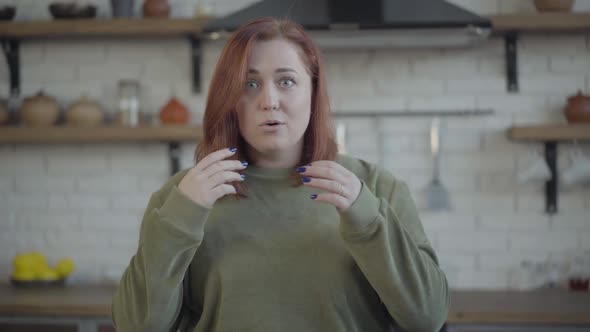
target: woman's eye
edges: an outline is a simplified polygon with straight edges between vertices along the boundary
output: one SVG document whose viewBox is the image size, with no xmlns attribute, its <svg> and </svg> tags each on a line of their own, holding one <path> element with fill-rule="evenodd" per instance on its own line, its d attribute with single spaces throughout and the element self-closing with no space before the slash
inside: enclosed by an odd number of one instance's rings
<svg viewBox="0 0 590 332">
<path fill-rule="evenodd" d="M 290 87 L 294 85 L 295 83 L 296 82 L 292 79 L 288 78 L 284 79 L 283 78 L 280 82 L 280 85 L 283 87 Z"/>
<path fill-rule="evenodd" d="M 247 87 L 250 88 L 256 88 L 258 87 L 258 83 L 256 81 L 252 80 L 248 80 L 247 83 Z"/>
</svg>

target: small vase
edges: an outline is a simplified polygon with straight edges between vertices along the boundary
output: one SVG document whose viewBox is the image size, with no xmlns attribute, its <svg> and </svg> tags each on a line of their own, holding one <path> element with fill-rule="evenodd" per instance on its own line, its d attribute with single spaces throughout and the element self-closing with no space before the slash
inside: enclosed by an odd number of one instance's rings
<svg viewBox="0 0 590 332">
<path fill-rule="evenodd" d="M 580 90 L 576 95 L 569 96 L 567 104 L 563 111 L 565 116 L 569 123 L 590 123 L 590 96 L 584 96 Z"/>
<path fill-rule="evenodd" d="M 170 16 L 171 9 L 169 4 L 167 0 L 145 0 L 143 6 L 143 17 L 152 17 L 165 18 Z"/>
<path fill-rule="evenodd" d="M 113 17 L 117 17 L 126 18 L 133 17 L 134 1 L 135 0 L 111 0 L 112 14 Z"/>
</svg>

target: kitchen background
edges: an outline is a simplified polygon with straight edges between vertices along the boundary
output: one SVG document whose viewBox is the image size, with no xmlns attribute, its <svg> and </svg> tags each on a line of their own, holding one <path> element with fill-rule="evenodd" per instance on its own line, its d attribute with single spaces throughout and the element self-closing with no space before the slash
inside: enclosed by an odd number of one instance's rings
<svg viewBox="0 0 590 332">
<path fill-rule="evenodd" d="M 505 131 L 514 124 L 566 123 L 562 111 L 568 97 L 578 91 L 590 94 L 590 34 L 586 33 L 521 34 L 518 50 L 520 93 L 506 92 L 503 38 L 494 37 L 479 47 L 466 49 L 326 50 L 325 55 L 334 112 L 359 111 L 494 109 L 493 115 L 444 118 L 442 180 L 449 191 L 453 208 L 450 212 L 432 212 L 425 207 L 424 191 L 431 177 L 433 164 L 429 144 L 430 117 L 338 118 L 346 124 L 346 146 L 348 153 L 381 165 L 409 183 L 421 213 L 423 223 L 454 289 L 495 289 L 524 288 L 536 285 L 552 274 L 538 273 L 542 280 L 522 279 L 522 262 L 561 262 L 590 249 L 590 188 L 587 182 L 560 188 L 559 214 L 545 214 L 544 182 L 519 183 L 516 178 L 542 149 L 541 144 L 510 142 Z M 134 144 L 0 145 L 0 282 L 8 283 L 14 256 L 21 251 L 41 250 L 51 263 L 62 257 L 71 257 L 77 265 L 71 282 L 117 281 L 136 249 L 141 215 L 151 194 L 170 177 L 166 144 Z M 201 122 L 209 80 L 223 43 L 207 42 L 204 48 L 202 93 L 192 94 L 190 50 L 186 39 L 94 39 L 29 41 L 21 45 L 22 97 L 42 91 L 57 98 L 62 108 L 83 95 L 98 99 L 107 110 L 115 108 L 118 79 L 136 79 L 141 81 L 141 106 L 153 115 L 174 95 L 191 109 L 191 123 Z M 191 17 L 198 9 L 219 17 L 252 3 L 244 0 L 171 0 L 173 17 Z M 531 0 L 456 0 L 450 1 L 482 15 L 536 11 Z M 0 0 L 0 5 L 11 4 L 18 6 L 17 20 L 51 19 L 47 9 L 50 0 Z M 560 144 L 559 171 L 571 166 L 572 143 Z M 7 98 L 9 91 L 8 66 L 0 61 L 0 97 Z M 182 144 L 182 168 L 191 166 L 194 144 Z M 99 17 L 110 17 L 110 3 L 105 0 L 95 1 Z M 590 11 L 590 0 L 577 0 L 573 11 Z M 588 155 L 588 145 L 579 143 L 578 148 Z"/>
</svg>

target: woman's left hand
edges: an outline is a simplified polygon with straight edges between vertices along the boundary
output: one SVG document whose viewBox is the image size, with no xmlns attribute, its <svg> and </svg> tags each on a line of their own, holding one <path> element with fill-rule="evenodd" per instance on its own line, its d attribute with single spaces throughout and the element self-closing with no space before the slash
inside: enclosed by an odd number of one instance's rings
<svg viewBox="0 0 590 332">
<path fill-rule="evenodd" d="M 311 165 L 303 166 L 298 168 L 298 172 L 303 176 L 303 181 L 304 185 L 328 191 L 327 193 L 322 193 L 310 196 L 312 199 L 334 205 L 339 210 L 344 210 L 351 206 L 358 196 L 362 186 L 361 182 L 355 174 L 334 161 L 322 160 L 320 161 L 314 161 Z"/>
</svg>

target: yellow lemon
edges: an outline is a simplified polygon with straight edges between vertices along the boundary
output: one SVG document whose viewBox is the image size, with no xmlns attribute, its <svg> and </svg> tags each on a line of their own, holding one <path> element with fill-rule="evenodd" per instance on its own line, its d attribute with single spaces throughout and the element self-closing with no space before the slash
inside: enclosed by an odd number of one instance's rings
<svg viewBox="0 0 590 332">
<path fill-rule="evenodd" d="M 55 269 L 59 274 L 61 277 L 65 277 L 69 275 L 74 271 L 75 265 L 72 259 L 66 258 L 59 260 L 55 268 Z"/>
<path fill-rule="evenodd" d="M 60 279 L 60 276 L 58 272 L 54 270 L 49 268 L 46 268 L 41 270 L 36 273 L 35 274 L 36 279 L 41 280 L 48 281 L 52 281 Z"/>
<path fill-rule="evenodd" d="M 32 269 L 36 264 L 36 259 L 32 256 L 26 253 L 22 253 L 24 254 L 20 254 L 16 255 L 13 261 L 13 265 L 16 270 L 23 270 Z"/>
<path fill-rule="evenodd" d="M 15 280 L 20 281 L 31 281 L 35 279 L 35 275 L 33 271 L 28 270 L 24 270 L 22 271 L 16 271 L 12 274 L 12 278 Z"/>
<path fill-rule="evenodd" d="M 34 252 L 30 254 L 36 262 L 37 265 L 43 266 L 47 266 L 47 263 L 46 258 L 42 253 L 38 252 Z"/>
</svg>

